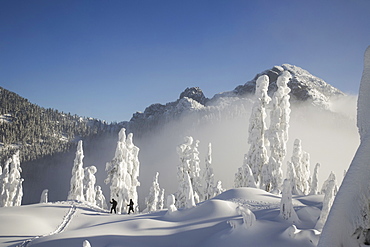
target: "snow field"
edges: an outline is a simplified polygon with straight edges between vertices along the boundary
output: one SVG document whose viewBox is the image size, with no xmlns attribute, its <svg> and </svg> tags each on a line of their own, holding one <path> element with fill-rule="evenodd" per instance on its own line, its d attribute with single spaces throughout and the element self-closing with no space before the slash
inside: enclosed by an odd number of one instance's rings
<svg viewBox="0 0 370 247">
<path fill-rule="evenodd" d="M 175 246 L 262 246 L 292 246 L 316 246 L 320 233 L 312 229 L 320 214 L 320 207 L 323 197 L 319 195 L 294 197 L 293 203 L 300 221 L 295 225 L 279 216 L 280 197 L 259 189 L 249 188 L 239 188 L 226 191 L 213 199 L 205 201 L 190 209 L 183 209 L 167 214 L 167 210 L 162 210 L 154 213 L 127 215 L 111 214 L 91 206 L 76 202 L 44 203 L 25 206 L 6 208 L 0 208 L 0 246 L 17 246 L 26 240 L 41 236 L 32 240 L 27 246 L 68 246 L 72 247 L 83 246 L 85 239 L 93 246 L 133 246 L 137 247 L 146 246 L 156 247 Z M 243 218 L 238 207 L 248 208 L 255 215 L 256 220 L 248 229 L 243 226 Z M 76 209 L 75 213 L 70 218 L 71 203 Z M 66 226 L 57 230 L 62 224 Z"/>
</svg>

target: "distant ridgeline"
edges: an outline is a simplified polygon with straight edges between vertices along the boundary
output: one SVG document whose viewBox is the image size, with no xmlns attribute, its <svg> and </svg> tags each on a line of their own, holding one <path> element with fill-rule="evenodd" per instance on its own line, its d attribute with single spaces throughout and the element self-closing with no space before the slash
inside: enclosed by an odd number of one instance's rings
<svg viewBox="0 0 370 247">
<path fill-rule="evenodd" d="M 69 151 L 71 147 L 75 147 L 79 139 L 86 139 L 109 133 L 116 135 L 120 128 L 119 124 L 109 124 L 100 120 L 89 118 L 83 118 L 76 115 L 67 114 L 53 109 L 46 109 L 31 103 L 27 100 L 12 92 L 0 87 L 0 164 L 3 164 L 16 150 L 20 149 L 20 158 L 22 162 L 33 160 L 56 153 Z"/>
</svg>

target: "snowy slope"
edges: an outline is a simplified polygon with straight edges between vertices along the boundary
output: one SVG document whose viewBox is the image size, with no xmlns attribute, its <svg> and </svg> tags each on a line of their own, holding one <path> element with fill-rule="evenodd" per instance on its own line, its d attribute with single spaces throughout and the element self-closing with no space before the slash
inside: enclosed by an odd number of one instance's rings
<svg viewBox="0 0 370 247">
<path fill-rule="evenodd" d="M 298 246 L 316 246 L 320 233 L 313 229 L 320 212 L 322 196 L 297 197 L 292 201 L 301 220 L 296 224 L 297 230 L 290 223 L 279 217 L 280 197 L 258 189 L 248 188 L 241 188 L 227 191 L 215 198 L 204 202 L 191 209 L 184 209 L 168 214 L 166 210 L 148 214 L 124 215 L 112 215 L 76 202 L 64 202 L 32 205 L 8 208 L 0 208 L 0 246 L 55 246 L 53 247 L 64 246 L 76 247 L 81 246 L 84 240 L 88 240 L 92 246 L 133 246 L 137 247 L 146 246 L 156 247 L 171 246 L 243 246 L 279 246 L 283 247 Z M 240 204 L 248 208 L 256 215 L 256 221 L 251 228 L 247 229 L 242 225 L 243 219 L 236 209 Z"/>
</svg>

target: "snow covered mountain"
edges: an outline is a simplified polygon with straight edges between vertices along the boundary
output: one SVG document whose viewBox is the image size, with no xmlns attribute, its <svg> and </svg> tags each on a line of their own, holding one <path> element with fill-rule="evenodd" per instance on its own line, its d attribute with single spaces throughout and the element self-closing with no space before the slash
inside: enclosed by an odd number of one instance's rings
<svg viewBox="0 0 370 247">
<path fill-rule="evenodd" d="M 269 95 L 271 95 L 277 90 L 276 82 L 279 75 L 286 71 L 290 72 L 292 77 L 288 84 L 290 89 L 291 101 L 302 102 L 309 102 L 316 106 L 325 109 L 329 109 L 331 98 L 345 95 L 343 92 L 327 83 L 323 80 L 311 74 L 307 71 L 299 67 L 288 64 L 284 64 L 281 66 L 276 66 L 257 74 L 254 78 L 243 85 L 237 86 L 234 90 L 217 94 L 210 99 L 206 98 L 202 90 L 198 87 L 187 88 L 180 95 L 179 99 L 174 102 L 171 102 L 164 105 L 160 104 L 153 104 L 146 108 L 144 112 L 136 112 L 126 126 L 130 132 L 141 134 L 154 127 L 178 118 L 184 113 L 198 112 L 203 110 L 203 112 L 207 111 L 206 107 L 220 105 L 221 100 L 224 104 L 229 101 L 234 101 L 240 98 L 249 98 L 253 96 L 255 90 L 257 78 L 262 75 L 267 75 L 270 81 L 269 90 Z"/>
<path fill-rule="evenodd" d="M 170 193 L 174 189 L 176 169 L 178 158 L 175 148 L 186 135 L 191 135 L 200 141 L 201 161 L 210 141 L 214 149 L 215 171 L 217 179 L 222 180 L 225 188 L 232 188 L 234 175 L 240 165 L 247 150 L 248 120 L 252 104 L 255 78 L 245 84 L 237 87 L 231 91 L 218 94 L 210 99 L 206 98 L 200 88 L 187 88 L 176 101 L 165 104 L 154 104 L 146 108 L 144 112 L 135 113 L 130 121 L 110 125 L 98 120 L 82 118 L 35 106 L 19 96 L 4 89 L 1 90 L 1 96 L 10 94 L 17 98 L 16 102 L 22 101 L 22 107 L 14 107 L 14 100 L 2 99 L 0 130 L 7 130 L 17 119 L 21 119 L 15 112 L 30 113 L 23 121 L 23 126 L 18 132 L 14 130 L 8 133 L 18 133 L 10 143 L 0 143 L 2 149 L 22 147 L 31 159 L 22 163 L 24 182 L 24 192 L 23 203 L 37 202 L 42 191 L 48 187 L 51 200 L 64 200 L 67 196 L 76 143 L 80 139 L 84 140 L 85 163 L 97 167 L 97 184 L 101 185 L 104 193 L 108 195 L 108 187 L 103 185 L 106 177 L 105 164 L 113 158 L 118 130 L 125 126 L 127 133 L 134 132 L 134 142 L 140 149 L 139 158 L 142 165 L 139 178 L 141 185 L 139 189 L 139 199 L 142 204 L 153 176 L 158 170 L 162 186 Z M 310 151 L 312 162 L 321 162 L 324 171 L 326 163 L 328 167 L 335 163 L 339 174 L 346 168 L 359 141 L 353 115 L 349 116 L 328 110 L 332 98 L 345 97 L 343 93 L 299 67 L 288 65 L 276 66 L 257 75 L 266 74 L 271 79 L 270 94 L 276 89 L 276 78 L 284 70 L 288 70 L 293 76 L 288 84 L 291 89 L 292 109 L 290 135 L 291 140 L 287 145 L 292 148 L 294 138 L 302 139 L 303 147 Z M 29 132 L 38 134 L 42 141 L 27 142 L 22 139 Z M 43 127 L 43 133 L 31 131 L 40 120 Z M 68 149 L 57 149 L 61 140 L 69 145 Z M 346 136 L 346 142 L 337 141 L 338 132 Z M 53 143 L 40 151 L 41 144 L 45 147 L 48 137 Z M 322 183 L 329 174 L 323 172 L 320 178 Z M 342 150 L 341 155 L 330 154 L 336 150 Z M 328 155 L 321 154 L 326 148 Z M 30 140 L 39 140 L 34 136 Z M 300 102 L 308 104 L 294 104 Z M 8 110 L 13 108 L 22 110 Z"/>
</svg>

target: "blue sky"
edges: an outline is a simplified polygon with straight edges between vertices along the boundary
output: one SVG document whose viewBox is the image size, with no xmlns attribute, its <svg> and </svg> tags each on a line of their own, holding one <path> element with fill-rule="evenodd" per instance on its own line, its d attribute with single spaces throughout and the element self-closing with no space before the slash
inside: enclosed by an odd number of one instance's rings
<svg viewBox="0 0 370 247">
<path fill-rule="evenodd" d="M 113 121 L 129 120 L 134 113 L 154 103 L 165 103 L 176 100 L 186 87 L 199 86 L 208 98 L 221 91 L 229 91 L 253 78 L 256 74 L 275 65 L 290 63 L 305 69 L 345 92 L 357 94 L 363 66 L 363 54 L 370 41 L 370 0 L 312 0 L 308 1 L 220 0 L 181 1 L 177 0 L 107 0 L 103 1 L 51 0 L 0 0 L 0 86 L 15 92 L 41 106 L 75 114 Z"/>
</svg>

